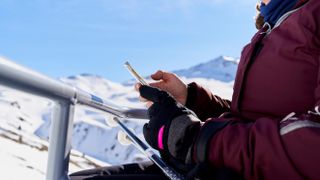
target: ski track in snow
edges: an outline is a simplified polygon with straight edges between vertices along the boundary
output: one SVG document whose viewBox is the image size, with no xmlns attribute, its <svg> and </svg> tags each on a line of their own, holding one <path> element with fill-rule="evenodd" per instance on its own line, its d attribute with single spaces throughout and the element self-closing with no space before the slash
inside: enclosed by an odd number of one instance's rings
<svg viewBox="0 0 320 180">
<path fill-rule="evenodd" d="M 32 179 L 36 180 L 45 179 L 46 166 L 48 151 L 48 141 L 50 129 L 52 108 L 54 103 L 44 98 L 34 96 L 4 87 L 0 86 L 0 159 L 1 179 L 11 180 L 22 179 Z M 70 172 L 74 172 L 83 169 L 125 163 L 142 161 L 146 160 L 145 156 L 140 153 L 133 145 L 125 146 L 121 145 L 117 140 L 117 135 L 120 129 L 119 127 L 111 127 L 109 121 L 111 117 L 107 114 L 82 106 L 76 106 L 72 144 L 72 151 L 70 167 Z M 134 91 L 132 80 L 122 84 L 112 82 L 98 76 L 94 76 L 86 74 L 59 79 L 66 83 L 111 101 L 119 105 L 138 108 L 143 108 L 145 104 L 138 102 L 138 93 Z M 212 90 L 216 94 L 224 98 L 231 99 L 233 82 L 223 82 L 212 79 L 198 78 L 183 78 L 184 81 L 189 83 L 194 81 Z M 144 122 L 134 121 L 124 122 L 129 127 L 135 131 L 139 137 L 143 139 L 142 128 Z M 202 63 L 198 68 L 204 66 Z"/>
</svg>

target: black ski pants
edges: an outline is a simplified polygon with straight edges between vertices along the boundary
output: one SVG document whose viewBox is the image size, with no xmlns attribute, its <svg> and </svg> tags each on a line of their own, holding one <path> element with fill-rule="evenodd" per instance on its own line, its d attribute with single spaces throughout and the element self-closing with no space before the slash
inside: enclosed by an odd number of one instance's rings
<svg viewBox="0 0 320 180">
<path fill-rule="evenodd" d="M 154 164 L 150 160 L 150 162 L 137 163 L 106 167 L 99 168 L 87 170 L 82 171 L 70 174 L 70 180 L 133 180 L 169 180 L 160 169 Z M 235 173 L 231 170 L 227 168 L 220 168 L 206 173 L 205 173 L 202 179 L 219 180 L 244 180 L 239 175 Z"/>
<path fill-rule="evenodd" d="M 142 163 L 128 164 L 115 166 L 105 167 L 87 170 L 82 171 L 71 174 L 70 177 L 71 180 L 126 180 L 160 180 L 168 180 L 168 179 L 158 167 L 151 162 L 144 162 Z"/>
</svg>

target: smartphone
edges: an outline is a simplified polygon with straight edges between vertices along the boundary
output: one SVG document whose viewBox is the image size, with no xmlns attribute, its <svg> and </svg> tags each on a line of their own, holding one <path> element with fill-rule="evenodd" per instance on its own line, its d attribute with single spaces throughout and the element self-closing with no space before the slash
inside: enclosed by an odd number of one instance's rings
<svg viewBox="0 0 320 180">
<path fill-rule="evenodd" d="M 133 68 L 128 61 L 124 63 L 124 65 L 128 71 L 132 74 L 135 79 L 143 85 L 145 85 L 149 86 L 149 84 L 145 81 L 143 77 L 138 74 Z"/>
</svg>

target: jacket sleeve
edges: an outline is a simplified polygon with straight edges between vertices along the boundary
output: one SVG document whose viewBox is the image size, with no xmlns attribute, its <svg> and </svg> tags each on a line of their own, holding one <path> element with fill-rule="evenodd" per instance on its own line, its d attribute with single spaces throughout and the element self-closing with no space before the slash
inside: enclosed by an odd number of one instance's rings
<svg viewBox="0 0 320 180">
<path fill-rule="evenodd" d="M 225 167 L 230 168 L 240 174 L 246 179 L 283 179 L 287 178 L 292 179 L 317 179 L 320 175 L 317 164 L 320 160 L 319 151 L 320 153 L 320 117 L 319 113 L 304 114 L 298 117 L 291 117 L 283 120 L 267 118 L 261 118 L 252 123 L 239 123 L 239 120 L 230 120 L 214 118 L 205 122 L 201 129 L 195 144 L 193 153 L 195 161 L 199 163 L 207 163 L 212 167 Z M 222 127 L 223 124 L 223 128 L 215 128 Z"/>
<path fill-rule="evenodd" d="M 212 117 L 217 117 L 221 115 L 223 113 L 230 111 L 230 106 L 231 102 L 229 100 L 223 99 L 221 97 L 214 95 L 208 90 L 193 82 L 188 85 L 188 95 L 186 105 L 186 107 L 190 109 L 196 113 L 200 120 L 204 121 L 209 118 Z"/>
</svg>

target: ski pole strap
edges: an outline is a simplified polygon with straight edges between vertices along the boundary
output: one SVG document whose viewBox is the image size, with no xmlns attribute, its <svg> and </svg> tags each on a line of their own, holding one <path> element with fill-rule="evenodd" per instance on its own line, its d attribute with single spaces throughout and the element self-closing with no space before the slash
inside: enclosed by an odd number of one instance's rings
<svg viewBox="0 0 320 180">
<path fill-rule="evenodd" d="M 226 126 L 231 122 L 229 121 L 219 122 L 211 121 L 207 123 L 201 129 L 199 136 L 196 143 L 195 150 L 196 154 L 196 158 L 199 163 L 203 163 L 207 161 L 208 151 L 210 143 L 210 141 L 215 134 Z"/>
</svg>

